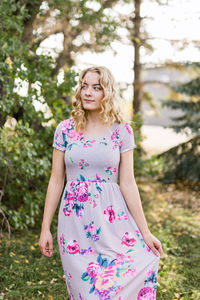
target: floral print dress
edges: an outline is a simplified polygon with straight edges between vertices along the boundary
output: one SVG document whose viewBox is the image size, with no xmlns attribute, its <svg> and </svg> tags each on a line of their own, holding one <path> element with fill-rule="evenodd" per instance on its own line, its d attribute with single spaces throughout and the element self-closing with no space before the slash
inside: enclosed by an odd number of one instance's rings
<svg viewBox="0 0 200 300">
<path fill-rule="evenodd" d="M 66 170 L 66 183 L 61 200 L 58 218 L 58 241 L 61 259 L 66 281 L 68 293 L 71 300 L 84 300 L 97 299 L 106 300 L 110 299 L 117 300 L 156 300 L 157 275 L 160 256 L 157 257 L 145 243 L 141 234 L 128 208 L 118 185 L 118 173 L 120 158 L 120 154 L 136 147 L 134 140 L 133 130 L 128 123 L 116 123 L 103 134 L 94 138 L 75 131 L 73 117 L 59 123 L 55 131 L 53 145 L 57 149 L 63 151 Z"/>
</svg>

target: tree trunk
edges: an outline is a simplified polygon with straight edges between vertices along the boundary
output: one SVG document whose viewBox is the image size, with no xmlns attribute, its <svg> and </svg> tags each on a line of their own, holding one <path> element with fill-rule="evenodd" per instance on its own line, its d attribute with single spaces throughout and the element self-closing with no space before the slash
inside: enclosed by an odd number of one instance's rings
<svg viewBox="0 0 200 300">
<path fill-rule="evenodd" d="M 41 0 L 39 2 L 38 0 L 36 4 L 28 4 L 27 3 L 27 8 L 30 15 L 30 16 L 26 21 L 25 19 L 24 26 L 24 32 L 22 38 L 22 43 L 29 42 L 33 39 L 33 24 L 36 18 L 40 8 L 40 4 L 41 5 L 43 1 Z"/>
<path fill-rule="evenodd" d="M 140 38 L 140 31 L 141 23 L 140 8 L 142 0 L 135 0 L 135 15 L 133 19 L 134 25 L 134 35 L 133 39 L 134 51 L 134 74 L 133 93 L 134 94 L 133 101 L 133 114 L 140 112 L 141 106 L 142 97 L 141 82 L 141 73 L 140 54 L 140 49 L 141 45 Z"/>
</svg>

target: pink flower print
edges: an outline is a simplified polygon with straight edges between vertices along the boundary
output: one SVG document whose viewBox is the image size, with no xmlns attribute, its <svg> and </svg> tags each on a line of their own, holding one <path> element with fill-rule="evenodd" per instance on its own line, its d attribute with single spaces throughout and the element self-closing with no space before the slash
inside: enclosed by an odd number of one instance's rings
<svg viewBox="0 0 200 300">
<path fill-rule="evenodd" d="M 126 262 L 129 263 L 133 263 L 134 261 L 134 260 L 131 256 L 127 256 L 129 257 L 126 257 Z"/>
<path fill-rule="evenodd" d="M 129 247 L 133 247 L 135 245 L 136 241 L 133 237 L 131 233 L 130 232 L 126 232 L 122 238 L 122 244 L 125 245 Z"/>
<path fill-rule="evenodd" d="M 127 220 L 127 216 L 125 212 L 123 211 L 121 211 L 121 212 L 117 214 L 117 219 L 120 220 Z"/>
<path fill-rule="evenodd" d="M 64 215 L 66 216 L 70 216 L 72 214 L 72 210 L 71 209 L 73 208 L 74 204 L 74 193 L 72 192 L 73 193 L 68 192 L 65 200 L 66 205 L 63 209 Z"/>
<path fill-rule="evenodd" d="M 84 159 L 80 159 L 80 161 L 78 165 L 78 167 L 82 169 L 82 170 L 86 168 L 88 165 L 89 167 L 89 163 L 85 163 L 85 160 Z"/>
<path fill-rule="evenodd" d="M 60 147 L 61 146 L 60 143 L 59 139 L 60 139 L 59 135 L 60 134 L 56 133 L 56 144 Z"/>
<path fill-rule="evenodd" d="M 60 243 L 61 245 L 65 242 L 64 235 L 63 233 L 60 237 Z"/>
<path fill-rule="evenodd" d="M 88 186 L 86 182 L 81 182 L 77 185 L 76 196 L 78 201 L 82 202 L 86 202 L 88 199 Z"/>
<path fill-rule="evenodd" d="M 140 239 L 142 243 L 143 248 L 147 248 L 146 249 L 149 253 L 151 250 L 151 248 L 145 243 L 143 238 L 139 230 L 136 230 L 136 233 L 137 235 Z"/>
<path fill-rule="evenodd" d="M 123 286 L 119 286 L 115 291 L 115 294 L 118 294 L 123 288 Z M 120 299 L 120 298 L 123 300 L 125 299 L 122 299 L 122 297 L 118 298 Z"/>
<path fill-rule="evenodd" d="M 127 123 L 126 122 L 125 127 L 127 130 L 129 134 L 129 135 L 133 135 L 132 127 Z"/>
<path fill-rule="evenodd" d="M 65 275 L 67 279 L 67 280 L 71 280 L 72 278 L 71 274 L 65 270 L 64 271 Z"/>
<path fill-rule="evenodd" d="M 91 232 L 95 231 L 95 227 L 94 222 L 91 222 L 88 226 L 88 228 L 87 228 L 89 232 Z"/>
<path fill-rule="evenodd" d="M 124 263 L 125 258 L 124 254 L 117 254 L 116 259 L 115 265 L 120 265 Z"/>
<path fill-rule="evenodd" d="M 99 239 L 99 235 L 101 231 L 101 227 L 99 227 L 96 231 L 96 226 L 94 225 L 94 221 L 93 221 L 88 225 L 84 225 L 84 230 L 86 230 L 87 231 L 86 236 L 94 241 L 100 240 Z"/>
<path fill-rule="evenodd" d="M 90 246 L 88 249 L 81 249 L 81 250 L 80 254 L 83 255 L 93 255 L 94 253 L 94 248 L 93 250 Z"/>
<path fill-rule="evenodd" d="M 86 148 L 94 146 L 91 144 L 95 143 L 96 140 L 95 139 L 93 140 L 87 140 L 84 136 L 83 148 Z"/>
<path fill-rule="evenodd" d="M 68 210 L 65 206 L 63 209 L 64 216 L 65 215 L 66 216 L 70 216 L 72 214 L 72 210 Z"/>
<path fill-rule="evenodd" d="M 151 250 L 151 248 L 147 245 L 146 244 L 146 249 L 149 253 Z"/>
<path fill-rule="evenodd" d="M 112 175 L 116 173 L 116 168 L 113 168 L 110 166 L 104 169 L 106 173 L 109 173 L 109 175 Z"/>
<path fill-rule="evenodd" d="M 88 255 L 93 255 L 94 253 L 94 249 L 90 248 L 89 250 L 88 248 Z"/>
<path fill-rule="evenodd" d="M 121 147 L 122 143 L 122 139 L 121 141 L 120 138 L 119 129 L 116 129 L 112 135 L 111 138 L 112 142 L 114 143 L 113 147 L 114 151 L 117 147 Z"/>
<path fill-rule="evenodd" d="M 82 210 L 78 210 L 77 215 L 79 217 L 82 219 L 84 215 L 84 211 Z"/>
<path fill-rule="evenodd" d="M 99 238 L 98 234 L 94 234 L 92 237 L 93 241 L 98 241 L 99 239 Z"/>
<path fill-rule="evenodd" d="M 76 138 L 78 139 L 76 140 L 81 140 L 83 137 L 83 133 L 79 132 L 78 131 Z"/>
<path fill-rule="evenodd" d="M 95 201 L 95 198 L 97 198 L 98 200 L 99 196 L 98 194 L 95 195 L 94 193 L 93 197 L 88 197 L 88 201 L 91 206 L 92 204 L 94 209 L 97 205 Z"/>
<path fill-rule="evenodd" d="M 84 300 L 84 299 L 80 293 L 79 292 L 79 296 L 80 300 Z"/>
<path fill-rule="evenodd" d="M 73 240 L 69 241 L 69 242 L 67 246 L 67 249 L 69 254 L 80 254 L 80 248 L 76 240 Z"/>
<path fill-rule="evenodd" d="M 96 276 L 93 285 L 94 283 L 95 289 L 96 289 L 101 292 L 103 292 L 112 288 L 116 279 L 116 271 L 117 273 L 116 267 L 112 265 L 113 266 L 110 266 L 102 268 L 100 273 L 99 276 Z"/>
<path fill-rule="evenodd" d="M 83 139 L 83 134 L 79 132 L 75 132 L 75 130 L 71 130 L 68 135 L 73 141 L 77 141 L 81 139 L 82 137 Z"/>
<path fill-rule="evenodd" d="M 74 141 L 79 140 L 81 137 L 80 132 L 76 132 L 74 128 L 75 127 L 73 121 L 73 120 L 71 117 L 70 119 L 63 121 L 63 133 L 68 135 L 68 137 L 72 139 Z"/>
<path fill-rule="evenodd" d="M 65 253 L 65 249 L 63 245 L 61 245 L 62 253 L 63 256 Z"/>
<path fill-rule="evenodd" d="M 138 230 L 136 230 L 137 236 L 140 237 L 141 235 L 140 231 Z"/>
<path fill-rule="evenodd" d="M 119 129 L 116 129 L 113 133 L 111 137 L 111 141 L 112 140 L 114 144 L 113 149 L 116 149 L 118 145 L 118 141 L 117 141 L 119 137 Z"/>
<path fill-rule="evenodd" d="M 145 287 L 141 289 L 138 294 L 137 300 L 155 300 L 156 298 L 156 291 L 151 287 Z"/>
<path fill-rule="evenodd" d="M 132 276 L 130 277 L 134 277 L 136 274 L 136 269 L 132 269 L 130 267 L 128 270 L 123 273 L 123 277 L 126 278 Z"/>
<path fill-rule="evenodd" d="M 120 296 L 118 300 L 126 300 Z"/>
<path fill-rule="evenodd" d="M 71 119 L 67 119 L 69 120 L 64 120 L 62 124 L 63 124 L 63 130 L 62 130 L 64 134 L 68 134 L 68 132 L 70 132 L 73 127 L 73 123 Z"/>
<path fill-rule="evenodd" d="M 98 264 L 99 263 L 94 262 L 93 262 L 89 263 L 89 264 L 87 268 L 88 275 L 92 278 L 94 278 L 101 273 L 102 268 L 103 267 Z"/>
<path fill-rule="evenodd" d="M 149 282 L 154 283 L 156 284 L 157 282 L 157 272 L 153 270 L 149 270 L 148 273 L 147 279 L 145 281 L 145 285 L 149 283 Z"/>
<path fill-rule="evenodd" d="M 65 237 L 63 233 L 60 237 L 60 243 L 63 256 L 65 253 L 65 245 L 64 247 L 65 243 Z"/>
<path fill-rule="evenodd" d="M 149 270 L 148 273 L 147 278 L 148 276 L 148 278 L 153 276 L 154 275 L 154 271 L 153 270 Z"/>
<path fill-rule="evenodd" d="M 119 129 L 116 129 L 113 133 L 111 137 L 111 140 L 113 140 L 117 138 L 118 137 Z"/>
<path fill-rule="evenodd" d="M 74 193 L 72 192 L 73 193 L 68 192 L 66 200 L 66 205 L 67 203 L 69 207 L 72 208 L 74 205 Z"/>
<path fill-rule="evenodd" d="M 115 213 L 112 207 L 112 205 L 108 207 L 106 208 L 108 209 L 104 210 L 104 214 L 106 218 L 106 220 L 110 222 L 111 223 L 113 223 L 115 219 Z"/>
</svg>

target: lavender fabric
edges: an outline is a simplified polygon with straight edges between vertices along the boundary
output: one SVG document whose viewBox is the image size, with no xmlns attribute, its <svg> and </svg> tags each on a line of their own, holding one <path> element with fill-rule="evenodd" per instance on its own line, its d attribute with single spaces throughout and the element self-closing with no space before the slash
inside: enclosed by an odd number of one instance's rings
<svg viewBox="0 0 200 300">
<path fill-rule="evenodd" d="M 66 183 L 60 203 L 58 219 L 58 244 L 68 292 L 70 299 L 77 300 L 103 299 L 124 300 L 156 300 L 157 276 L 160 256 L 156 256 L 144 241 L 142 236 L 127 206 L 124 198 L 120 190 L 118 174 L 121 153 L 135 148 L 134 134 L 130 125 L 126 123 L 115 123 L 101 135 L 94 137 L 89 137 L 80 132 L 76 133 L 73 118 L 59 122 L 54 135 L 53 147 L 64 152 L 64 160 L 66 168 Z"/>
</svg>

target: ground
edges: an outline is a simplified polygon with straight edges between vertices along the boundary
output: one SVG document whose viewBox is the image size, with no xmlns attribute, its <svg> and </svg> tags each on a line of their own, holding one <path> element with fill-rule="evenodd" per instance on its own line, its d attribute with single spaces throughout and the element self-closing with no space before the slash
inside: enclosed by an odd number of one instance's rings
<svg viewBox="0 0 200 300">
<path fill-rule="evenodd" d="M 191 299 L 196 300 L 200 299 L 200 258 L 199 254 L 200 236 L 200 204 L 198 201 L 198 193 L 183 186 L 167 185 L 152 179 L 146 178 L 141 178 L 137 181 L 146 217 L 150 228 L 153 234 L 162 242 L 164 253 L 161 257 L 159 269 L 157 295 L 157 300 L 184 300 Z M 6 233 L 0 243 L 0 277 L 2 280 L 0 284 L 0 299 L 15 299 L 19 300 L 53 299 L 59 300 L 66 299 L 66 288 L 60 259 L 56 242 L 56 226 L 53 226 L 52 230 L 54 238 L 54 246 L 55 252 L 52 258 L 42 257 L 38 247 L 39 229 L 13 233 L 10 240 L 8 240 Z"/>
</svg>

